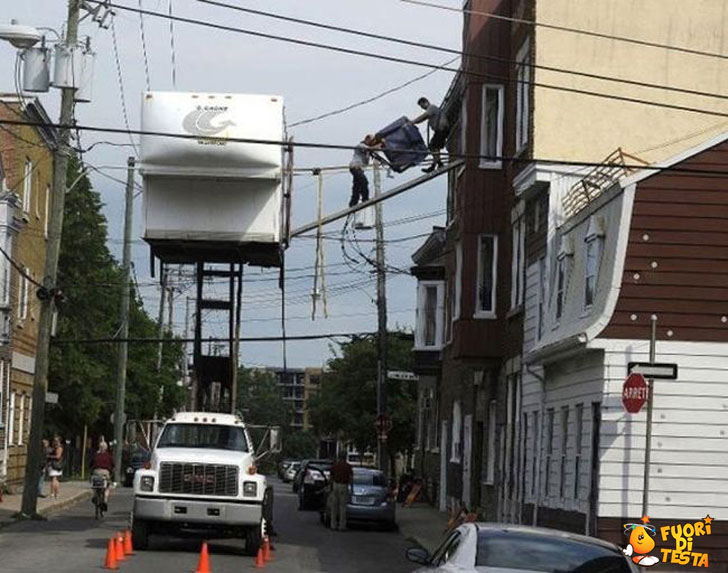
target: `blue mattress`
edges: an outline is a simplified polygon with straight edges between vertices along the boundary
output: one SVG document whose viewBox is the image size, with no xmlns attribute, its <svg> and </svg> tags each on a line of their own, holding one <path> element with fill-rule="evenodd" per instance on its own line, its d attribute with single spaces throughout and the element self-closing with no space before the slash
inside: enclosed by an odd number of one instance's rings
<svg viewBox="0 0 728 573">
<path fill-rule="evenodd" d="M 382 152 L 395 172 L 400 173 L 411 167 L 422 163 L 429 153 L 418 128 L 408 121 L 407 117 L 402 117 L 381 130 L 375 135 L 385 140 L 386 144 Z"/>
</svg>

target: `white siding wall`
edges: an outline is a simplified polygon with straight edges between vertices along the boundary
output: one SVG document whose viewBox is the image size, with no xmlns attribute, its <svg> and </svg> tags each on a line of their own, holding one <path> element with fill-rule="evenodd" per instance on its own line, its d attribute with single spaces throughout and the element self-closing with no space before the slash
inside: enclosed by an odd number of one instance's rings
<svg viewBox="0 0 728 573">
<path fill-rule="evenodd" d="M 655 381 L 649 514 L 653 518 L 692 519 L 707 512 L 728 513 L 728 380 L 728 344 L 657 341 L 657 362 L 678 362 L 680 378 L 676 381 L 660 380 Z M 636 415 L 626 414 L 621 403 L 621 390 L 629 361 L 648 361 L 648 341 L 603 341 L 596 341 L 605 346 L 606 378 L 602 421 L 599 515 L 605 517 L 641 515 L 646 409 Z"/>
</svg>

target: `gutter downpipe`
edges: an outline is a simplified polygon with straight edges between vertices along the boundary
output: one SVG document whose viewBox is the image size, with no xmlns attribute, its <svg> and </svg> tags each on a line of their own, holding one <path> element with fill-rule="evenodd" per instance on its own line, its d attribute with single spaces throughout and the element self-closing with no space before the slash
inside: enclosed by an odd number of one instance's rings
<svg viewBox="0 0 728 573">
<path fill-rule="evenodd" d="M 542 473 L 543 439 L 544 416 L 546 399 L 545 384 L 545 377 L 537 373 L 532 369 L 530 364 L 526 364 L 526 371 L 541 383 L 541 397 L 539 418 L 538 439 L 537 477 L 538 478 L 534 503 L 534 508 L 532 522 L 533 527 L 538 525 L 538 512 L 541 499 Z"/>
</svg>

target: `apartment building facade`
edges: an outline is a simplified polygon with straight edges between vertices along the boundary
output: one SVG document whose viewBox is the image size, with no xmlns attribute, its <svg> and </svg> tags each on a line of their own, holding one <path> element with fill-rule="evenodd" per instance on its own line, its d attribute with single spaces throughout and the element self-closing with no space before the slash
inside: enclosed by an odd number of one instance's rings
<svg viewBox="0 0 728 573">
<path fill-rule="evenodd" d="M 284 402 L 291 407 L 292 415 L 290 427 L 306 431 L 310 430 L 312 426 L 309 417 L 307 405 L 309 401 L 319 390 L 321 376 L 324 370 L 314 367 L 304 368 L 268 368 L 275 376 Z"/>
<path fill-rule="evenodd" d="M 34 282 L 42 281 L 48 233 L 48 217 L 53 168 L 53 153 L 56 143 L 56 133 L 50 128 L 27 126 L 12 126 L 0 132 L 0 155 L 2 159 L 3 189 L 0 199 L 0 244 L 7 255 L 0 262 L 0 377 L 2 381 L 2 420 L 4 427 L 2 459 L 3 477 L 9 486 L 18 485 L 23 480 L 29 432 L 32 388 L 35 365 L 39 312 L 39 302 L 36 296 Z M 34 98 L 19 99 L 16 95 L 0 95 L 0 118 L 49 124 L 50 120 L 39 101 Z"/>
</svg>

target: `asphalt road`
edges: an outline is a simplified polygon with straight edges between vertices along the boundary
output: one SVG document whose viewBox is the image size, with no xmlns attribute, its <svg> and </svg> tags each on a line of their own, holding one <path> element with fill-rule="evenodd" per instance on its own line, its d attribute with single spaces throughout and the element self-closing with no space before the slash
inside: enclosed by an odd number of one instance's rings
<svg viewBox="0 0 728 573">
<path fill-rule="evenodd" d="M 401 573 L 412 571 L 416 566 L 406 561 L 404 552 L 408 545 L 400 533 L 379 531 L 368 527 L 341 532 L 330 531 L 320 524 L 317 511 L 297 511 L 297 499 L 288 485 L 272 479 L 275 489 L 274 520 L 279 535 L 274 541 L 274 558 L 264 569 L 272 572 Z M 117 489 L 110 503 L 110 511 L 101 523 L 94 520 L 92 503 L 86 501 L 53 516 L 48 521 L 18 523 L 0 531 L 0 572 L 73 572 L 98 571 L 102 569 L 108 540 L 112 533 L 126 527 L 132 504 L 130 489 Z M 149 550 L 137 553 L 120 566 L 120 571 L 167 573 L 195 572 L 200 546 L 200 540 L 153 536 Z M 209 543 L 211 567 L 213 573 L 255 571 L 253 559 L 243 554 L 244 542 L 240 540 L 214 540 Z"/>
</svg>

